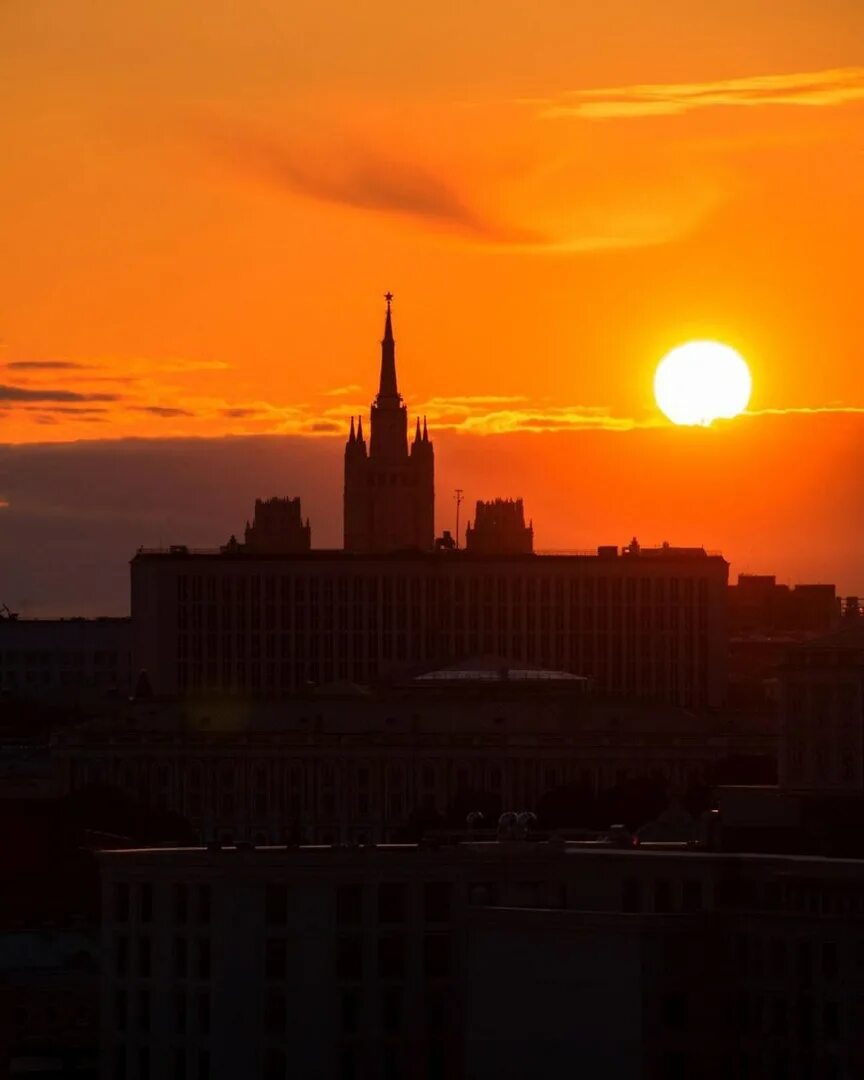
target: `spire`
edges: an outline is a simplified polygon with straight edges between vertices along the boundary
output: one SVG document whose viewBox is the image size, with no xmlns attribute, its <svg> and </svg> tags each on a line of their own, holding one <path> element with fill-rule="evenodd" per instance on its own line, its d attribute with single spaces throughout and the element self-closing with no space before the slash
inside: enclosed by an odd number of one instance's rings
<svg viewBox="0 0 864 1080">
<path fill-rule="evenodd" d="M 351 419 L 349 439 L 349 443 L 354 443 L 356 439 L 354 421 L 354 416 L 352 415 Z"/>
<path fill-rule="evenodd" d="M 357 437 L 357 442 L 361 443 L 363 442 L 362 415 L 358 419 Z"/>
<path fill-rule="evenodd" d="M 387 305 L 385 321 L 384 336 L 381 343 L 382 348 L 381 365 L 378 398 L 399 398 L 396 375 L 395 358 L 395 343 L 392 330 L 391 309 L 393 294 L 389 292 L 384 295 Z"/>
<path fill-rule="evenodd" d="M 415 438 L 414 442 L 416 444 L 421 442 L 421 433 L 419 415 L 416 422 L 416 427 Z"/>
<path fill-rule="evenodd" d="M 427 443 L 429 442 L 426 418 L 424 414 L 423 425 L 423 442 Z"/>
</svg>

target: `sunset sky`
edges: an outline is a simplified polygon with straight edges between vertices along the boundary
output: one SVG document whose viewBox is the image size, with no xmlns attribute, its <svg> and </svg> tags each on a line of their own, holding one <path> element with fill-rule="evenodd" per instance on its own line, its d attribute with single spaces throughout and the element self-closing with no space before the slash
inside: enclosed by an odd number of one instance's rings
<svg viewBox="0 0 864 1080">
<path fill-rule="evenodd" d="M 219 543 L 241 527 L 256 495 L 301 494 L 318 545 L 340 542 L 341 446 L 350 414 L 367 410 L 375 385 L 385 290 L 393 289 L 400 385 L 411 414 L 426 413 L 437 448 L 439 527 L 452 527 L 452 488 L 462 486 L 467 498 L 524 495 L 540 548 L 584 548 L 625 541 L 696 543 L 724 551 L 734 571 L 775 572 L 786 581 L 836 581 L 841 592 L 864 592 L 862 243 L 864 235 L 864 4 L 859 0 L 663 0 L 491 0 L 430 4 L 336 0 L 0 0 L 0 597 L 30 613 L 124 611 L 126 562 L 136 543 Z M 751 414 L 702 430 L 672 428 L 653 404 L 652 375 L 663 353 L 689 338 L 717 338 L 743 353 L 754 375 Z"/>
</svg>

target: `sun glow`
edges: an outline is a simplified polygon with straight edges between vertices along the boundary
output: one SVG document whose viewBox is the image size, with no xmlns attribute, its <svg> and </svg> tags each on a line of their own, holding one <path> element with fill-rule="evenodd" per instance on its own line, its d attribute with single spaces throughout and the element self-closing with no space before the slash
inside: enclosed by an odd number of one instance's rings
<svg viewBox="0 0 864 1080">
<path fill-rule="evenodd" d="M 750 398 L 752 386 L 751 375 L 746 363 L 739 353 L 731 347 L 712 341 L 692 341 L 677 347 L 668 353 L 659 364 L 654 375 L 654 393 L 657 404 L 663 413 L 676 425 L 690 425 L 709 426 L 715 419 L 736 417 L 746 408 Z"/>
</svg>

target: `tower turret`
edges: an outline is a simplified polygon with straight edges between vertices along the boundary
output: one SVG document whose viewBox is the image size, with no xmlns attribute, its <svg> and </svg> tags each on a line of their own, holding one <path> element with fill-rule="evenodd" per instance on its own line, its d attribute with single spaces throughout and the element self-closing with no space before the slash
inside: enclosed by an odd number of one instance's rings
<svg viewBox="0 0 864 1080">
<path fill-rule="evenodd" d="M 398 389 L 392 310 L 392 292 L 385 294 L 386 305 L 380 364 L 378 393 L 371 407 L 371 434 L 367 453 L 360 417 L 356 428 L 352 422 L 345 453 L 344 526 L 344 547 L 353 551 L 382 552 L 415 549 L 432 550 L 434 546 L 434 452 L 424 417 L 422 428 L 418 416 L 413 440 L 409 448 L 407 410 Z"/>
</svg>

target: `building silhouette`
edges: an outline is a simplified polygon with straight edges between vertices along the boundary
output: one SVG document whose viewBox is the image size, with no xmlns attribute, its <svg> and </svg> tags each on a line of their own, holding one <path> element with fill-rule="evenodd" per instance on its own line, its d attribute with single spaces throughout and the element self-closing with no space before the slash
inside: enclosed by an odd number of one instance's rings
<svg viewBox="0 0 864 1080">
<path fill-rule="evenodd" d="M 414 437 L 409 449 L 407 409 L 398 390 L 391 310 L 392 296 L 388 292 L 384 334 L 381 344 L 381 361 L 378 393 L 371 408 L 369 445 L 368 450 L 360 416 L 356 428 L 352 417 L 349 437 L 345 448 L 344 481 L 344 549 L 349 552 L 382 553 L 410 550 L 431 551 L 434 547 L 434 452 L 425 421 L 417 419 Z"/>
<path fill-rule="evenodd" d="M 434 454 L 426 426 L 418 420 L 409 450 L 407 413 L 397 383 L 390 297 L 388 293 L 378 392 L 371 411 L 369 446 L 360 419 L 353 423 L 345 450 L 344 551 L 311 550 L 297 500 L 259 501 L 245 544 L 230 543 L 218 551 L 198 552 L 177 544 L 165 551 L 139 550 L 131 565 L 135 666 L 148 672 L 155 695 L 283 697 L 316 685 L 345 681 L 366 685 L 444 667 L 471 657 L 496 655 L 522 667 L 561 671 L 588 677 L 598 693 L 635 697 L 692 708 L 719 707 L 725 699 L 727 562 L 699 548 L 602 545 L 592 554 L 535 555 L 521 500 L 479 503 L 466 550 L 434 540 Z"/>
<path fill-rule="evenodd" d="M 533 550 L 533 524 L 525 525 L 523 499 L 496 499 L 492 502 L 477 501 L 474 523 L 469 522 L 466 531 L 466 548 L 470 553 L 493 555 L 531 554 Z"/>
<path fill-rule="evenodd" d="M 311 547 L 311 527 L 308 519 L 303 523 L 300 498 L 273 497 L 268 499 L 256 499 L 252 524 L 247 521 L 244 536 L 244 550 L 252 553 L 267 554 L 288 554 L 309 551 Z M 236 552 L 241 547 L 233 535 L 223 550 Z"/>
</svg>

